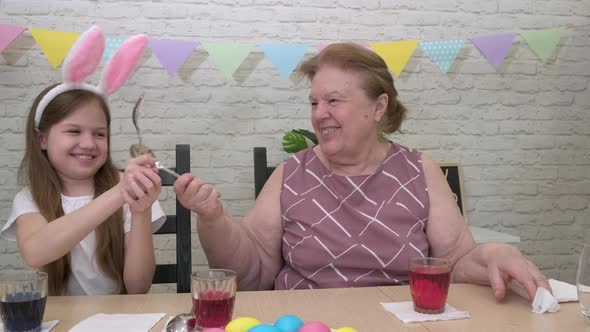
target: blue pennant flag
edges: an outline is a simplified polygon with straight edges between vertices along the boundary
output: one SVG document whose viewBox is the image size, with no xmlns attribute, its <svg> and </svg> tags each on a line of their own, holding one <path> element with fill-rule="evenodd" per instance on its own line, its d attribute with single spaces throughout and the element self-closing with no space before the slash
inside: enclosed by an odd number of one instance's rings
<svg viewBox="0 0 590 332">
<path fill-rule="evenodd" d="M 108 61 L 112 57 L 115 52 L 127 38 L 125 37 L 106 37 L 105 44 L 105 49 L 103 54 L 102 59 L 104 62 Z"/>
<path fill-rule="evenodd" d="M 463 40 L 441 40 L 437 41 L 425 42 L 420 42 L 420 46 L 423 51 L 429 56 L 432 62 L 436 64 L 443 73 L 447 73 L 456 57 L 461 50 L 465 44 Z"/>
<path fill-rule="evenodd" d="M 292 72 L 303 57 L 309 48 L 309 45 L 301 44 L 266 44 L 258 46 L 280 72 L 285 79 L 288 79 Z"/>
</svg>

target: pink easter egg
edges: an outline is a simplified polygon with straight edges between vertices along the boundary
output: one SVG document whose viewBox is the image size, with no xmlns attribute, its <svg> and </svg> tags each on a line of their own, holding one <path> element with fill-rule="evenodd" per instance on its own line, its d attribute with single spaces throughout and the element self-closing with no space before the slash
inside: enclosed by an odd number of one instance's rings
<svg viewBox="0 0 590 332">
<path fill-rule="evenodd" d="M 331 330 L 329 327 L 322 323 L 317 321 L 311 321 L 313 322 L 308 322 L 301 326 L 298 332 L 331 332 Z"/>
</svg>

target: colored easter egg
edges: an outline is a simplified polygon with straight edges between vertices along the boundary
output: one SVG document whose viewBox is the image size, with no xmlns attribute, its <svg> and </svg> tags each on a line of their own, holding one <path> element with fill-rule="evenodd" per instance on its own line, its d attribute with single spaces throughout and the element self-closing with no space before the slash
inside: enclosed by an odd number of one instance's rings
<svg viewBox="0 0 590 332">
<path fill-rule="evenodd" d="M 315 321 L 316 322 L 312 321 L 313 322 L 308 322 L 301 326 L 301 327 L 298 332 L 331 332 L 331 329 L 323 323 Z"/>
<path fill-rule="evenodd" d="M 299 318 L 293 315 L 284 315 L 275 321 L 274 326 L 278 328 L 283 332 L 298 332 L 299 328 L 303 325 L 303 321 Z"/>
<path fill-rule="evenodd" d="M 253 327 L 246 331 L 249 332 L 282 332 L 281 330 L 276 327 L 275 327 L 272 325 L 265 324 L 261 324 Z"/>
<path fill-rule="evenodd" d="M 338 328 L 335 332 L 358 332 L 357 330 L 351 327 L 340 327 L 342 328 Z"/>
<path fill-rule="evenodd" d="M 227 332 L 223 329 L 219 328 L 208 328 L 204 330 L 202 331 L 204 332 Z"/>
<path fill-rule="evenodd" d="M 262 324 L 260 321 L 254 318 L 248 317 L 239 317 L 234 319 L 224 327 L 227 332 L 245 332 L 252 328 L 253 327 Z"/>
</svg>

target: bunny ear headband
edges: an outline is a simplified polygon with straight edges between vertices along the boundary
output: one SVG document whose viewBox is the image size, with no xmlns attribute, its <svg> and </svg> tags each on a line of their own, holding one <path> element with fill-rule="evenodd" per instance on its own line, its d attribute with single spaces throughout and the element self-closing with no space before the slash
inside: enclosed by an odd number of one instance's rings
<svg viewBox="0 0 590 332">
<path fill-rule="evenodd" d="M 35 128 L 38 128 L 43 113 L 48 104 L 61 93 L 78 89 L 87 90 L 106 97 L 118 90 L 133 73 L 139 61 L 148 42 L 148 38 L 144 35 L 137 35 L 128 39 L 121 45 L 105 67 L 102 76 L 101 82 L 97 87 L 82 82 L 95 71 L 100 63 L 105 47 L 105 37 L 99 26 L 93 26 L 79 37 L 72 47 L 63 63 L 62 72 L 64 81 L 45 94 L 37 106 L 35 116 Z"/>
</svg>

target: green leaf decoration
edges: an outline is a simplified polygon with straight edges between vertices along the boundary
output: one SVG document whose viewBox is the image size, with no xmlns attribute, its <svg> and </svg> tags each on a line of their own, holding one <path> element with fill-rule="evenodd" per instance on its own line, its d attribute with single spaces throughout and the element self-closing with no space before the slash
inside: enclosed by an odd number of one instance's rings
<svg viewBox="0 0 590 332">
<path fill-rule="evenodd" d="M 301 134 L 296 132 L 295 130 L 291 130 L 284 135 L 282 141 L 283 150 L 288 153 L 295 153 L 302 150 L 306 149 L 308 147 L 305 138 L 305 136 Z"/>
<path fill-rule="evenodd" d="M 304 129 L 294 129 L 293 131 L 302 135 L 309 139 L 310 141 L 316 145 L 318 144 L 318 140 L 316 134 L 308 130 Z"/>
</svg>

